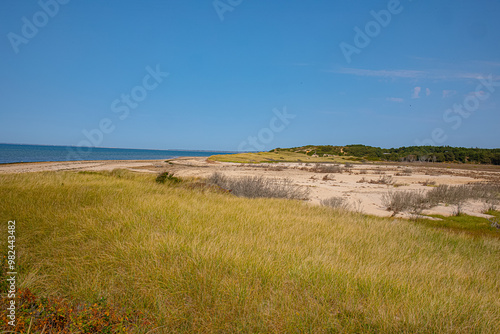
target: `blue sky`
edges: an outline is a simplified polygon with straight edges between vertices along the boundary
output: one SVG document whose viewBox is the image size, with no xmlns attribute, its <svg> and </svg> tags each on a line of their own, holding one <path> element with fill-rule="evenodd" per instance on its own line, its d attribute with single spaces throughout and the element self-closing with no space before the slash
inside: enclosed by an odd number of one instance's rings
<svg viewBox="0 0 500 334">
<path fill-rule="evenodd" d="M 473 1 L 457 0 L 430 1 L 280 0 L 146 0 L 142 1 L 54 0 L 31 1 L 5 0 L 0 3 L 0 91 L 0 143 L 15 143 L 163 149 L 250 150 L 318 144 L 344 145 L 357 143 L 383 147 L 395 147 L 428 144 L 473 147 L 500 147 L 500 2 L 496 0 Z"/>
</svg>

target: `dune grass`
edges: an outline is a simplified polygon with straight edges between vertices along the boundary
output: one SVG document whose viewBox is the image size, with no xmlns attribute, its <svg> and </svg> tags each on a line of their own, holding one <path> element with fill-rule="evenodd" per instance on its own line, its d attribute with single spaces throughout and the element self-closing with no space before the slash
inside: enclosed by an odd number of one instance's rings
<svg viewBox="0 0 500 334">
<path fill-rule="evenodd" d="M 472 238 L 465 234 L 450 233 L 405 221 L 370 217 L 306 204 L 298 201 L 275 199 L 248 199 L 208 190 L 189 189 L 184 182 L 158 184 L 153 176 L 118 171 L 109 173 L 35 173 L 0 176 L 0 214 L 6 231 L 7 220 L 16 219 L 19 284 L 41 296 L 52 296 L 90 303 L 103 298 L 120 308 L 138 311 L 160 328 L 154 333 L 237 333 L 338 333 L 383 332 L 416 333 L 494 333 L 500 326 L 500 261 L 500 240 L 483 236 Z M 6 250 L 6 234 L 0 240 L 1 250 Z M 137 329 L 143 333 L 151 328 Z"/>
<path fill-rule="evenodd" d="M 246 163 L 266 163 L 289 162 L 293 162 L 316 163 L 320 162 L 329 163 L 360 163 L 353 157 L 345 156 L 323 157 L 312 157 L 302 153 L 283 151 L 277 152 L 267 152 L 245 153 L 222 155 L 215 155 L 208 158 L 209 160 L 223 162 Z"/>
</svg>

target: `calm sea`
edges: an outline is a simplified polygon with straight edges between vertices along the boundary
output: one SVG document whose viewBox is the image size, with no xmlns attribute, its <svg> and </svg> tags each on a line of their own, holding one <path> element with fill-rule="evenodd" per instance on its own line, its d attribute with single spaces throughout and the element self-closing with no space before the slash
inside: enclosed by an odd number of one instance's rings
<svg viewBox="0 0 500 334">
<path fill-rule="evenodd" d="M 226 154 L 231 152 L 188 151 L 160 150 L 132 149 L 100 148 L 85 148 L 65 146 L 20 145 L 14 144 L 0 144 L 0 164 L 6 163 L 27 162 L 60 161 L 89 160 L 142 160 L 169 159 L 177 157 L 190 156 L 208 156 L 220 154 Z"/>
</svg>

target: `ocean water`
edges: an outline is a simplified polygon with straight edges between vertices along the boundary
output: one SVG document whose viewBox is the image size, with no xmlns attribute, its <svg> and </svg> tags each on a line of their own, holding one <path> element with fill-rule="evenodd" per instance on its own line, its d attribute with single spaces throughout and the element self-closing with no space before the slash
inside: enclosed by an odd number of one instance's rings
<svg viewBox="0 0 500 334">
<path fill-rule="evenodd" d="M 162 150 L 132 149 L 104 148 L 73 147 L 69 146 L 19 145 L 17 144 L 0 144 L 0 164 L 22 162 L 70 161 L 83 160 L 142 160 L 169 159 L 177 157 L 190 156 L 208 156 L 220 154 L 227 154 L 231 152 L 188 151 Z"/>
</svg>

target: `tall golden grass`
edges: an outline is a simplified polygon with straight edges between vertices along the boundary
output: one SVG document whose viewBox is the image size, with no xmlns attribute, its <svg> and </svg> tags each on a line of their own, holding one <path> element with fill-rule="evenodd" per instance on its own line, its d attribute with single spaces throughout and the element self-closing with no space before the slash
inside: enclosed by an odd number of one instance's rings
<svg viewBox="0 0 500 334">
<path fill-rule="evenodd" d="M 314 206 L 291 200 L 238 198 L 229 194 L 189 189 L 181 185 L 156 184 L 154 176 L 115 171 L 111 173 L 89 174 L 67 172 L 0 175 L 0 211 L 5 232 L 8 220 L 16 219 L 20 285 L 46 296 L 61 296 L 89 302 L 103 297 L 119 306 L 140 311 L 155 320 L 160 332 L 331 333 L 387 332 L 410 333 L 495 333 L 500 327 L 500 240 L 491 238 L 452 234 L 408 222 L 371 217 Z M 7 236 L 0 237 L 2 250 L 6 249 Z"/>
</svg>

